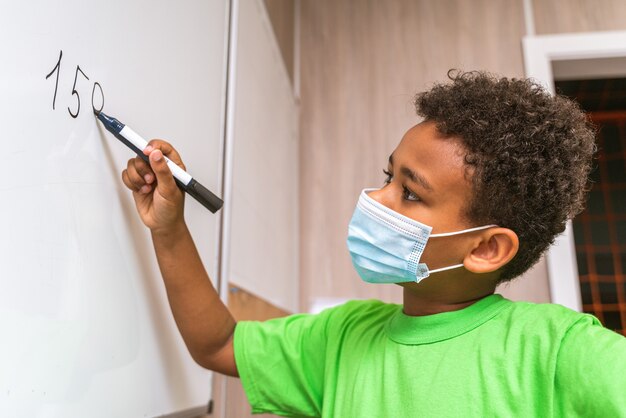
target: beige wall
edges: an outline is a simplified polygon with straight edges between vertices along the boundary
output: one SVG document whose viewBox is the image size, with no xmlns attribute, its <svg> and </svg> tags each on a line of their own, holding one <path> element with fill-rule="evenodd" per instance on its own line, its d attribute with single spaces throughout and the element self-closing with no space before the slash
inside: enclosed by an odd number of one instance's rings
<svg viewBox="0 0 626 418">
<path fill-rule="evenodd" d="M 352 268 L 345 243 L 348 223 L 360 190 L 364 187 L 383 184 L 382 170 L 389 155 L 405 131 L 418 121 L 411 105 L 412 96 L 437 80 L 443 80 L 449 68 L 483 69 L 509 76 L 523 76 L 521 39 L 526 34 L 522 0 L 350 0 L 302 0 L 300 9 L 301 149 L 300 195 L 301 203 L 301 306 L 305 310 L 321 298 L 379 298 L 391 301 L 400 301 L 400 289 L 393 286 L 378 286 L 362 283 Z M 535 22 L 537 34 L 574 31 L 626 29 L 626 0 L 533 0 Z M 543 259 L 532 271 L 499 291 L 516 300 L 550 301 L 546 265 Z"/>
<path fill-rule="evenodd" d="M 295 0 L 263 0 L 270 19 L 283 60 L 292 83 L 294 78 L 294 57 L 295 29 L 296 16 Z"/>
<path fill-rule="evenodd" d="M 617 30 L 626 30 L 626 1 L 622 0 L 533 0 L 536 34 L 546 34 L 576 32 L 583 32 Z"/>
</svg>

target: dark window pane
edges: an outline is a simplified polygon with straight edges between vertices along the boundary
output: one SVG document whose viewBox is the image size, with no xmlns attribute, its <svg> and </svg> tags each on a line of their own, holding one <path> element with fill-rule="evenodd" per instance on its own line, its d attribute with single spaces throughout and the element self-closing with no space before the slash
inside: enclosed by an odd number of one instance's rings
<svg viewBox="0 0 626 418">
<path fill-rule="evenodd" d="M 600 296 L 601 302 L 604 304 L 609 304 L 618 303 L 617 295 L 616 282 L 599 282 Z"/>
<path fill-rule="evenodd" d="M 586 243 L 584 239 L 584 234 L 583 230 L 584 226 L 583 222 L 574 219 L 573 226 L 575 242 L 577 244 L 582 244 L 584 245 Z"/>
<path fill-rule="evenodd" d="M 592 182 L 594 189 L 597 189 L 601 179 L 600 176 L 600 171 L 597 165 L 597 162 L 594 162 L 594 164 L 590 173 L 590 179 Z"/>
<path fill-rule="evenodd" d="M 608 312 L 604 312 L 604 323 L 603 325 L 607 328 L 614 330 L 617 330 L 622 329 L 622 326 L 619 312 L 610 311 Z"/>
<path fill-rule="evenodd" d="M 580 285 L 581 291 L 581 295 L 583 304 L 592 304 L 593 302 L 591 292 L 591 287 L 590 283 L 585 281 L 583 282 L 581 281 Z"/>
<path fill-rule="evenodd" d="M 575 97 L 581 83 L 579 80 L 569 80 L 567 81 L 556 81 L 555 83 L 557 91 L 559 94 L 571 97 Z"/>
<path fill-rule="evenodd" d="M 616 223 L 615 221 L 616 230 L 615 230 L 617 237 L 617 242 L 620 244 L 626 244 L 626 221 L 617 221 Z"/>
<path fill-rule="evenodd" d="M 588 196 L 587 205 L 587 209 L 590 214 L 595 214 L 597 215 L 606 213 L 604 201 L 604 196 L 602 191 L 598 188 L 591 190 Z M 626 214 L 626 194 L 620 191 L 619 196 L 615 196 L 619 199 L 619 204 L 623 203 Z M 617 211 L 614 206 L 612 210 Z"/>
<path fill-rule="evenodd" d="M 608 225 L 604 222 L 599 222 L 595 221 L 597 222 L 592 222 L 591 235 L 593 244 L 598 245 L 606 245 L 610 244 L 610 238 L 608 229 Z"/>
<path fill-rule="evenodd" d="M 620 253 L 621 266 L 622 270 L 622 274 L 626 274 L 626 254 L 622 253 L 621 255 Z"/>
<path fill-rule="evenodd" d="M 600 134 L 603 139 L 603 149 L 599 152 L 604 152 L 608 154 L 621 153 L 622 151 L 622 146 L 621 142 L 619 138 L 619 132 L 617 126 L 612 124 L 604 124 L 600 130 Z"/>
<path fill-rule="evenodd" d="M 608 173 L 609 178 L 607 180 L 611 183 L 622 183 L 626 182 L 626 171 L 624 167 L 624 161 L 620 159 L 621 160 L 610 160 L 606 162 Z"/>
<path fill-rule="evenodd" d="M 600 253 L 595 255 L 594 260 L 595 258 L 595 264 L 596 273 L 600 275 L 614 275 L 614 270 L 613 259 L 612 254 Z"/>
<path fill-rule="evenodd" d="M 603 92 L 605 87 L 605 84 L 611 79 L 595 79 L 591 80 L 586 80 L 585 90 L 590 93 L 595 92 Z"/>
<path fill-rule="evenodd" d="M 617 213 L 626 214 L 626 191 L 620 190 L 614 190 L 610 192 L 610 199 L 611 205 L 613 212 Z"/>
<path fill-rule="evenodd" d="M 615 78 L 614 80 L 613 78 L 613 83 L 614 89 L 617 91 L 622 91 L 626 90 L 626 78 Z"/>
<path fill-rule="evenodd" d="M 579 275 L 587 275 L 588 273 L 587 258 L 585 253 L 580 252 L 578 253 L 577 254 L 577 261 L 578 271 Z"/>
<path fill-rule="evenodd" d="M 621 97 L 612 97 L 608 99 L 607 99 L 604 106 L 604 110 L 609 111 L 618 110 L 620 110 L 624 109 L 624 99 Z"/>
</svg>

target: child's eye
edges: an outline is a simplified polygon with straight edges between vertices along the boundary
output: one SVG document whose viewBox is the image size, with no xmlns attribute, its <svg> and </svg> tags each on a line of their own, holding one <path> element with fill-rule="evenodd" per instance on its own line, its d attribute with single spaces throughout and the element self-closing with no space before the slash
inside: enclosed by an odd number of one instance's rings
<svg viewBox="0 0 626 418">
<path fill-rule="evenodd" d="M 405 200 L 412 201 L 421 201 L 421 199 L 414 193 L 410 190 L 404 186 L 403 187 L 403 197 Z"/>
<path fill-rule="evenodd" d="M 383 169 L 383 172 L 387 177 L 384 182 L 386 183 L 384 184 L 389 184 L 392 180 L 393 179 L 393 175 L 392 172 L 387 169 Z"/>
</svg>

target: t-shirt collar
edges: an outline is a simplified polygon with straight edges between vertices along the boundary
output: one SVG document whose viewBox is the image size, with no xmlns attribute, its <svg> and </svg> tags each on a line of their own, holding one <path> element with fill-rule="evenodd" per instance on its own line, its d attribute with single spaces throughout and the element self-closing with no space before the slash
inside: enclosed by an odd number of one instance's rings
<svg viewBox="0 0 626 418">
<path fill-rule="evenodd" d="M 397 311 L 390 319 L 386 327 L 386 332 L 389 338 L 397 343 L 409 345 L 427 344 L 450 339 L 470 331 L 476 328 L 495 316 L 512 303 L 497 293 L 486 297 L 461 310 L 446 312 L 424 316 L 409 316 L 403 313 L 403 309 L 400 304 Z"/>
</svg>

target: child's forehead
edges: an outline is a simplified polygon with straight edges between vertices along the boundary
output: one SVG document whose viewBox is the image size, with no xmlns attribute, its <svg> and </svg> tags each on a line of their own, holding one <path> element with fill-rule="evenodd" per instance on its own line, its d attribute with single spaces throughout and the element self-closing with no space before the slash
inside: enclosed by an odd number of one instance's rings
<svg viewBox="0 0 626 418">
<path fill-rule="evenodd" d="M 447 169 L 462 168 L 465 164 L 465 157 L 467 152 L 460 138 L 452 136 L 444 136 L 438 131 L 434 122 L 426 121 L 418 124 L 409 129 L 405 134 L 392 155 L 396 159 L 402 158 L 406 163 L 410 163 L 414 159 L 417 163 L 426 160 L 434 160 L 440 165 Z"/>
<path fill-rule="evenodd" d="M 469 185 L 471 173 L 468 173 L 468 168 L 465 162 L 466 150 L 459 138 L 442 136 L 438 131 L 434 122 L 427 121 L 416 125 L 407 131 L 393 153 L 392 157 L 394 166 L 401 165 L 418 172 L 429 180 L 435 190 L 442 189 L 457 188 L 454 186 L 460 186 L 464 188 Z"/>
</svg>

